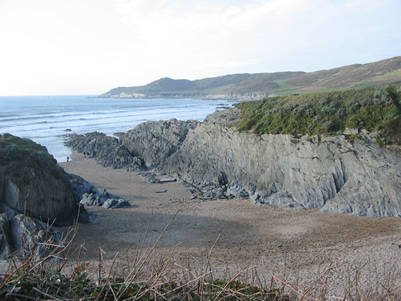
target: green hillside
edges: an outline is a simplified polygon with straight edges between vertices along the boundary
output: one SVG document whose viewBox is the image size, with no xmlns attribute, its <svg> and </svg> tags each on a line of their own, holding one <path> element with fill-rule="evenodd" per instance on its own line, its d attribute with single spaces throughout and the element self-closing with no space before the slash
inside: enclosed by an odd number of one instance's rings
<svg viewBox="0 0 401 301">
<path fill-rule="evenodd" d="M 102 97 L 130 97 L 135 98 L 174 97 L 213 98 L 213 96 L 229 99 L 233 94 L 240 100 L 242 95 L 250 94 L 277 95 L 306 94 L 318 92 L 325 92 L 351 89 L 372 88 L 380 88 L 390 84 L 396 84 L 401 83 L 401 56 L 368 64 L 356 64 L 332 69 L 313 72 L 287 72 L 244 74 L 237 74 L 194 80 L 163 78 L 144 86 L 130 87 L 119 87 L 99 96 Z"/>
</svg>

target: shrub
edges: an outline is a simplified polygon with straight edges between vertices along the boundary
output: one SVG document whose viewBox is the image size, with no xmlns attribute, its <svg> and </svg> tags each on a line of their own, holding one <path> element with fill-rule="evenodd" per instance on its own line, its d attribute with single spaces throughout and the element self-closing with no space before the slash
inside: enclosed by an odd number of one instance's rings
<svg viewBox="0 0 401 301">
<path fill-rule="evenodd" d="M 396 87 L 392 85 L 392 86 L 387 87 L 385 90 L 387 93 L 393 104 L 395 105 L 399 112 L 401 112 L 401 99 L 400 94 Z"/>
<path fill-rule="evenodd" d="M 335 102 L 330 102 L 328 105 L 324 106 L 321 110 L 322 113 L 330 116 L 334 116 L 337 110 L 337 103 Z"/>
<path fill-rule="evenodd" d="M 293 110 L 292 113 L 297 116 L 301 117 L 305 116 L 307 117 L 311 117 L 315 116 L 316 113 L 312 106 L 312 105 L 308 104 L 303 104 Z"/>
<path fill-rule="evenodd" d="M 347 102 L 347 109 L 352 113 L 358 113 L 360 111 L 361 105 L 357 100 L 353 99 Z"/>
<path fill-rule="evenodd" d="M 294 103 L 289 103 L 285 104 L 283 108 L 285 112 L 289 113 L 293 111 L 294 109 L 298 107 L 298 104 Z"/>
<path fill-rule="evenodd" d="M 345 117 L 346 113 L 345 114 L 345 109 L 343 108 L 339 108 L 336 113 L 336 117 L 340 119 L 344 117 Z"/>
<path fill-rule="evenodd" d="M 334 129 L 334 125 L 333 121 L 329 120 L 329 121 L 324 122 L 321 127 L 322 127 L 322 128 L 324 132 L 330 132 Z"/>
<path fill-rule="evenodd" d="M 331 102 L 330 98 L 324 98 L 320 100 L 319 99 L 319 104 L 322 106 L 324 106 L 330 103 Z"/>
</svg>

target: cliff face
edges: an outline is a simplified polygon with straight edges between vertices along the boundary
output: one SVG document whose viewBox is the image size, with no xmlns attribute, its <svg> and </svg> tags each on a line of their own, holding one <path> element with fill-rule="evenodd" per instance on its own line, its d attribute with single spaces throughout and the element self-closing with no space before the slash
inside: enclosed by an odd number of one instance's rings
<svg viewBox="0 0 401 301">
<path fill-rule="evenodd" d="M 346 140 L 344 136 L 326 137 L 315 136 L 296 139 L 289 135 L 265 135 L 259 136 L 247 133 L 240 133 L 227 125 L 235 119 L 229 112 L 216 114 L 226 114 L 225 118 L 208 118 L 203 124 L 187 126 L 187 130 L 180 131 L 180 137 L 171 134 L 170 130 L 177 128 L 177 121 L 167 121 L 171 124 L 166 129 L 162 122 L 148 122 L 141 125 L 140 133 L 142 138 L 138 140 L 135 135 L 137 130 L 128 132 L 122 139 L 123 144 L 137 155 L 145 158 L 146 165 L 158 167 L 202 189 L 209 189 L 213 187 L 222 186 L 230 193 L 237 196 L 249 195 L 255 203 L 283 207 L 292 207 L 297 209 L 320 208 L 325 212 L 349 213 L 354 215 L 381 216 L 401 216 L 401 157 L 385 148 L 377 146 L 374 142 L 374 135 L 363 135 L 352 143 Z M 172 143 L 172 136 L 174 141 L 181 141 L 172 149 L 166 147 Z M 159 136 L 153 134 L 162 127 L 164 132 Z M 185 128 L 185 122 L 180 122 L 180 128 Z"/>
<path fill-rule="evenodd" d="M 147 167 L 159 167 L 165 164 L 165 160 L 180 149 L 189 131 L 196 128 L 201 123 L 193 120 L 187 121 L 179 121 L 175 119 L 170 120 L 153 122 L 150 121 L 140 124 L 135 128 L 120 136 L 120 140 L 123 145 L 128 148 L 132 155 L 141 157 Z"/>
<path fill-rule="evenodd" d="M 129 170 L 142 170 L 144 167 L 142 160 L 136 157 L 132 156 L 130 152 L 126 147 L 122 146 L 116 138 L 107 136 L 105 134 L 97 132 L 93 132 L 82 135 L 73 134 L 68 137 L 68 141 L 66 141 L 65 145 L 71 147 L 80 153 L 84 153 L 87 157 L 96 158 L 99 163 L 106 167 L 117 168 L 125 168 Z"/>
<path fill-rule="evenodd" d="M 5 212 L 10 216 L 24 212 L 29 216 L 60 226 L 69 225 L 73 224 L 77 218 L 78 210 L 78 205 L 74 197 L 71 186 L 63 170 L 58 167 L 55 159 L 47 153 L 46 149 L 26 139 L 22 139 L 9 135 L 4 135 L 0 141 L 0 208 L 1 212 Z"/>
</svg>

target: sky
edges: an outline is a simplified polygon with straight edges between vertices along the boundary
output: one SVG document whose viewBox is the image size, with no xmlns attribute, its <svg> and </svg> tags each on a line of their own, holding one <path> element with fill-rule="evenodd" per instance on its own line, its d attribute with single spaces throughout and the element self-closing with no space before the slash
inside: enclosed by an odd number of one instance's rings
<svg viewBox="0 0 401 301">
<path fill-rule="evenodd" d="M 309 72 L 339 67 L 356 63 L 361 64 L 377 61 L 401 55 L 401 1 L 395 0 L 190 0 L 0 0 L 0 96 L 23 95 L 97 95 L 119 86 L 137 86 L 146 84 L 163 77 L 192 80 L 229 74 L 289 71 L 304 71 Z"/>
</svg>

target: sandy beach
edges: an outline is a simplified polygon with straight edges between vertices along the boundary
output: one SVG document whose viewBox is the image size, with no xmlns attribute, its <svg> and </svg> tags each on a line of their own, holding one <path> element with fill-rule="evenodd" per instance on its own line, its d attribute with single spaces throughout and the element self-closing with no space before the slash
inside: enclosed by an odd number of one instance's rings
<svg viewBox="0 0 401 301">
<path fill-rule="evenodd" d="M 105 259 L 111 261 L 118 254 L 118 262 L 126 267 L 139 248 L 143 248 L 142 243 L 147 247 L 156 241 L 168 223 L 174 218 L 171 225 L 158 244 L 157 251 L 160 256 L 170 256 L 179 265 L 190 265 L 199 269 L 210 252 L 210 263 L 216 275 L 223 276 L 245 268 L 269 282 L 274 275 L 302 288 L 306 288 L 333 263 L 340 262 L 327 276 L 328 295 L 342 297 L 345 288 L 356 284 L 355 274 L 359 274 L 357 286 L 362 292 L 379 287 L 395 285 L 401 278 L 400 256 L 401 218 L 380 218 L 356 217 L 345 215 L 321 213 L 317 210 L 296 211 L 277 208 L 256 206 L 248 199 L 214 200 L 192 199 L 187 187 L 178 182 L 155 184 L 145 183 L 138 173 L 101 167 L 94 159 L 84 158 L 81 154 L 73 153 L 71 161 L 60 164 L 67 172 L 78 175 L 100 188 L 105 188 L 110 192 L 130 201 L 132 207 L 123 209 L 106 209 L 99 207 L 87 207 L 88 211 L 92 213 L 91 224 L 80 225 L 74 243 L 85 245 L 84 259 L 95 267 L 99 256 L 99 247 L 105 252 Z"/>
</svg>

